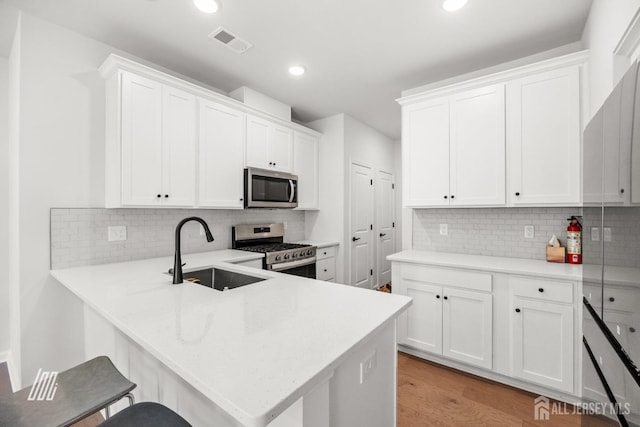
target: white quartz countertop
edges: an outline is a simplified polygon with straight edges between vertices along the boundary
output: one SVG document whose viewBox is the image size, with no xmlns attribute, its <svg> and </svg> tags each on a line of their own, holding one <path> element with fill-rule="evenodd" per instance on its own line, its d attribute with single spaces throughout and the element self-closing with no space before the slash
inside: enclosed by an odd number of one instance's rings
<svg viewBox="0 0 640 427">
<path fill-rule="evenodd" d="M 394 261 L 430 265 L 468 269 L 510 274 L 521 274 L 552 278 L 574 280 L 580 280 L 582 276 L 582 266 L 562 263 L 552 263 L 542 260 L 534 260 L 514 258 L 435 252 L 411 250 L 407 250 L 387 256 L 387 260 Z"/>
<path fill-rule="evenodd" d="M 52 276 L 116 327 L 189 383 L 242 425 L 264 426 L 328 376 L 355 348 L 384 327 L 410 305 L 411 298 L 239 266 L 227 263 L 256 259 L 256 254 L 232 250 L 183 255 L 186 271 L 212 266 L 263 277 L 267 280 L 222 293 L 193 283 L 171 285 L 171 277 L 165 273 L 174 262 L 171 257 L 51 271 Z"/>
<path fill-rule="evenodd" d="M 333 246 L 339 246 L 339 242 L 335 241 L 327 241 L 307 240 L 302 240 L 295 243 L 304 244 L 315 246 L 319 248 L 323 248 Z"/>
</svg>

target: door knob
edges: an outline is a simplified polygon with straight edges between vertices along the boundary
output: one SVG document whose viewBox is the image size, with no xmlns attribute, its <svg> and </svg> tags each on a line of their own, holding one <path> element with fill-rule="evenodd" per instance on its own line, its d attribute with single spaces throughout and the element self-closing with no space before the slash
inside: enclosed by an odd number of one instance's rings
<svg viewBox="0 0 640 427">
<path fill-rule="evenodd" d="M 352 237 L 352 241 L 354 242 L 359 240 L 362 238 L 356 237 Z"/>
<path fill-rule="evenodd" d="M 386 236 L 386 233 L 380 233 L 380 237 L 382 237 Z"/>
</svg>

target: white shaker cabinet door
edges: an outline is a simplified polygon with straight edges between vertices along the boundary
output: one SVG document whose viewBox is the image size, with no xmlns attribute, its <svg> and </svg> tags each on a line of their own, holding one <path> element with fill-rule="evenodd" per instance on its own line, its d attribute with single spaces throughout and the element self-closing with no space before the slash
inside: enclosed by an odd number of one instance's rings
<svg viewBox="0 0 640 427">
<path fill-rule="evenodd" d="M 505 204 L 505 171 L 506 167 L 505 152 L 505 91 L 503 83 L 465 92 L 451 96 L 450 103 L 451 112 L 450 159 L 450 205 L 476 206 L 491 205 L 497 206 Z"/>
<path fill-rule="evenodd" d="M 272 162 L 269 158 L 269 143 L 271 130 L 271 124 L 267 121 L 247 114 L 246 121 L 246 165 L 249 167 L 255 167 L 265 169 L 271 169 Z"/>
<path fill-rule="evenodd" d="M 456 289 L 443 289 L 443 356 L 488 369 L 492 369 L 492 294 L 482 293 Z"/>
<path fill-rule="evenodd" d="M 195 206 L 196 163 L 196 99 L 193 95 L 177 89 L 166 86 L 163 89 L 162 134 L 163 156 L 162 202 L 163 206 Z"/>
<path fill-rule="evenodd" d="M 317 137 L 299 132 L 295 132 L 294 139 L 294 165 L 293 170 L 294 174 L 298 176 L 298 187 L 297 191 L 298 203 L 298 209 L 318 209 L 319 203 L 319 170 L 318 157 L 319 141 Z"/>
<path fill-rule="evenodd" d="M 532 300 L 513 296 L 512 329 L 512 376 L 566 392 L 573 393 L 574 353 L 574 331 L 573 306 L 541 301 Z"/>
<path fill-rule="evenodd" d="M 411 297 L 413 301 L 406 313 L 401 316 L 399 323 L 399 343 L 433 353 L 442 354 L 442 288 L 425 283 L 403 278 L 401 286 L 404 295 Z"/>
<path fill-rule="evenodd" d="M 512 205 L 575 205 L 581 202 L 581 146 L 579 66 L 575 65 L 517 79 L 507 83 L 507 135 L 510 171 L 509 184 L 509 199 Z"/>
<path fill-rule="evenodd" d="M 283 126 L 272 124 L 270 132 L 269 149 L 269 158 L 272 163 L 272 168 L 285 172 L 291 172 L 293 169 L 293 143 L 294 139 L 293 130 Z"/>
<path fill-rule="evenodd" d="M 403 205 L 408 207 L 449 206 L 449 98 L 446 97 L 409 106 L 403 108 L 403 141 L 402 145 L 404 176 L 404 190 Z"/>
<path fill-rule="evenodd" d="M 198 205 L 202 207 L 225 208 L 243 208 L 243 157 L 244 127 L 244 113 L 232 109 L 213 102 L 200 99 L 199 177 L 199 198 Z"/>
<path fill-rule="evenodd" d="M 123 72 L 121 85 L 121 148 L 122 186 L 121 205 L 126 206 L 134 205 L 147 206 L 161 205 L 163 196 L 162 191 L 162 84 L 149 79 Z"/>
</svg>

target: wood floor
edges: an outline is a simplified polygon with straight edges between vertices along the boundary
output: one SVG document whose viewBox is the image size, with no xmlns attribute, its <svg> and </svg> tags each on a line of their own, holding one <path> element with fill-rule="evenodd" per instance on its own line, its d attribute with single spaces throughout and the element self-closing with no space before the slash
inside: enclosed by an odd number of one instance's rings
<svg viewBox="0 0 640 427">
<path fill-rule="evenodd" d="M 450 426 L 485 426 L 489 427 L 508 426 L 540 426 L 544 427 L 559 426 L 618 426 L 616 422 L 600 417 L 582 417 L 578 415 L 551 414 L 549 420 L 538 421 L 534 420 L 534 400 L 537 395 L 432 363 L 399 352 L 398 361 L 398 408 L 397 427 Z"/>
<path fill-rule="evenodd" d="M 507 426 L 540 427 L 573 426 L 592 427 L 617 426 L 616 422 L 598 417 L 583 417 L 572 415 L 552 415 L 548 421 L 534 421 L 533 416 L 533 401 L 536 395 L 431 363 L 399 352 L 398 363 L 398 412 L 397 427 L 456 426 L 483 426 L 492 427 Z M 12 392 L 5 362 L 0 367 L 0 397 Z M 97 413 L 72 427 L 95 427 L 104 419 Z"/>
</svg>

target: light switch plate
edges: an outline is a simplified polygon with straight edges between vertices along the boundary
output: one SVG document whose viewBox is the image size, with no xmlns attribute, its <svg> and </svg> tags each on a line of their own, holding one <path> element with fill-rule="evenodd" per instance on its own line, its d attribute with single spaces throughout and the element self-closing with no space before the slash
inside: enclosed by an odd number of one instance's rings
<svg viewBox="0 0 640 427">
<path fill-rule="evenodd" d="M 527 238 L 534 238 L 535 235 L 534 230 L 534 226 L 532 225 L 526 225 L 528 226 L 524 226 L 524 237 Z"/>
<path fill-rule="evenodd" d="M 109 226 L 108 229 L 108 240 L 109 242 L 116 241 L 123 241 L 127 240 L 127 235 L 126 226 Z"/>
<path fill-rule="evenodd" d="M 448 224 L 440 224 L 439 233 L 444 236 L 448 235 Z"/>
</svg>

